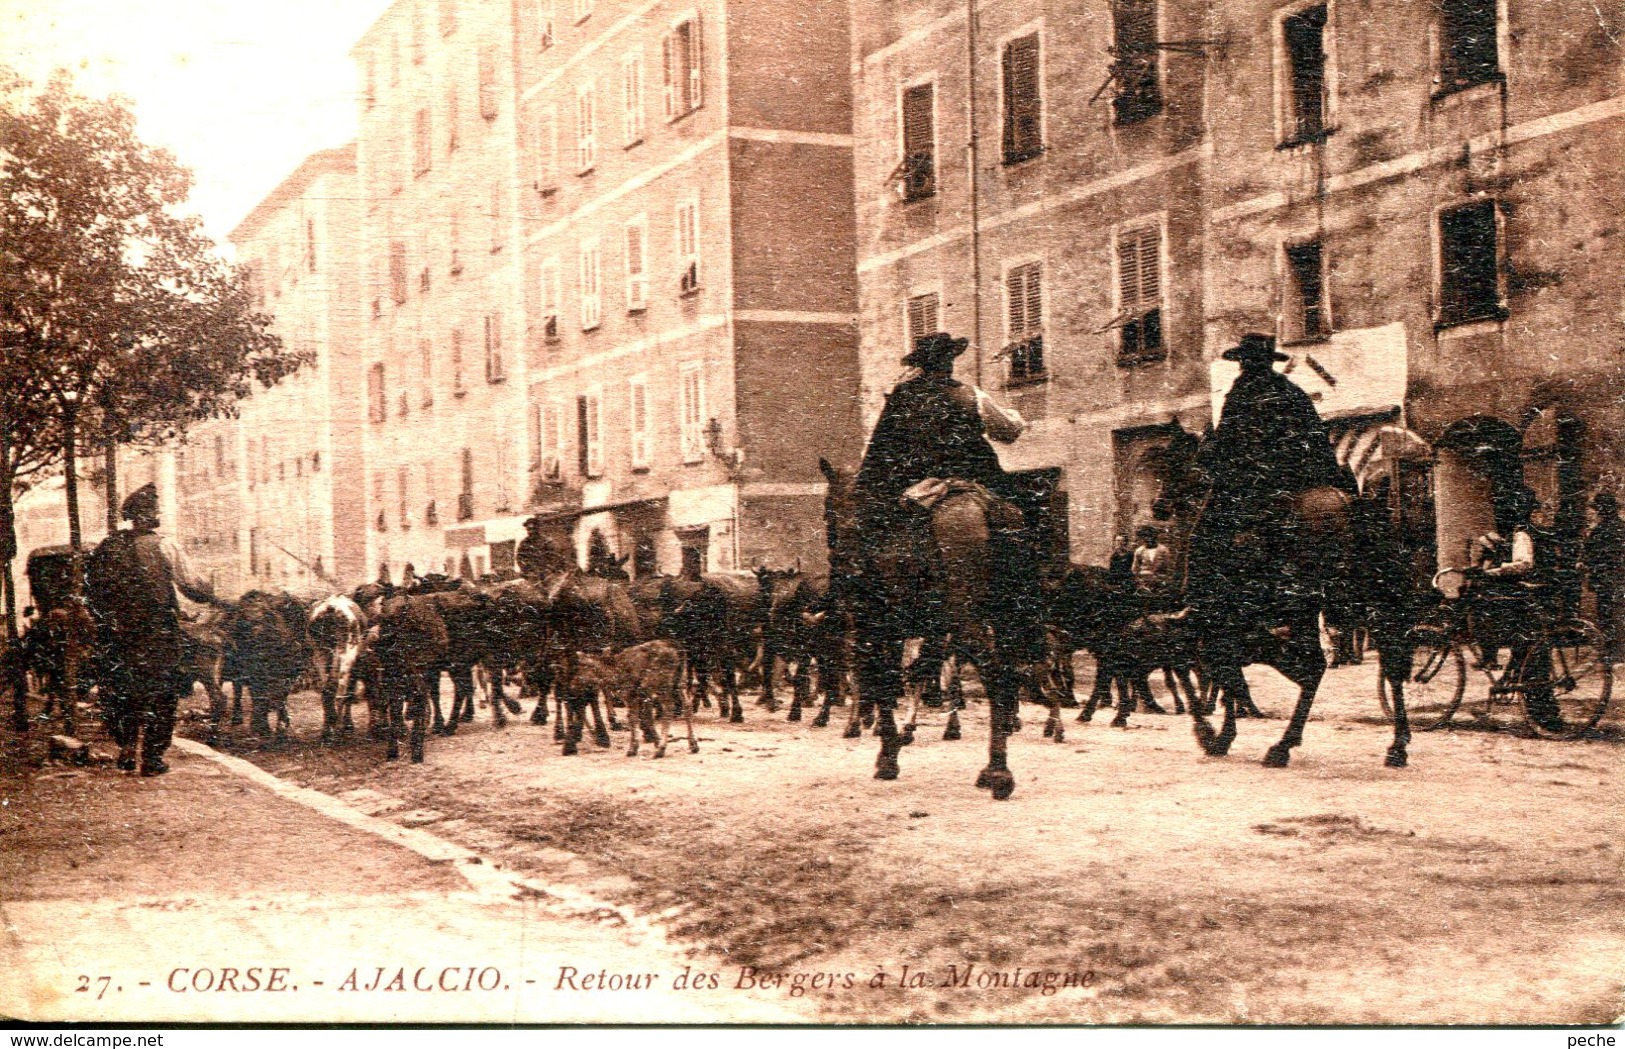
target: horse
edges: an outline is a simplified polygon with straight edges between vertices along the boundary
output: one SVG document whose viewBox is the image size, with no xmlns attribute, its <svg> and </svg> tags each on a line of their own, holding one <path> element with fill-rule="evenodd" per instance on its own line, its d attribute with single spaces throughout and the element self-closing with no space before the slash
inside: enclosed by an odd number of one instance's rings
<svg viewBox="0 0 1625 1049">
<path fill-rule="evenodd" d="M 1394 698 L 1394 737 L 1384 759 L 1387 767 L 1405 767 L 1411 735 L 1402 693 L 1411 662 L 1409 632 L 1425 599 L 1409 577 L 1409 566 L 1385 505 L 1333 488 L 1313 488 L 1277 505 L 1270 525 L 1222 544 L 1204 540 L 1203 514 L 1211 512 L 1211 491 L 1191 458 L 1170 472 L 1163 503 L 1196 505 L 1191 553 L 1182 573 L 1186 599 L 1197 598 L 1196 606 L 1144 618 L 1144 628 L 1193 636 L 1208 679 L 1225 712 L 1221 729 L 1215 734 L 1200 704 L 1192 703 L 1193 729 L 1202 751 L 1210 756 L 1225 756 L 1235 738 L 1238 705 L 1247 690 L 1242 668 L 1254 664 L 1270 665 L 1299 687 L 1299 695 L 1282 738 L 1268 749 L 1262 763 L 1274 769 L 1288 766 L 1292 750 L 1302 743 L 1303 730 L 1327 666 L 1318 631 L 1321 616 L 1367 626 L 1377 647 L 1380 670 Z M 1215 562 L 1197 565 L 1214 581 L 1193 596 L 1190 581 L 1191 564 L 1206 556 Z"/>
<path fill-rule="evenodd" d="M 975 490 L 953 485 L 935 506 L 924 526 L 932 557 L 929 564 L 912 563 L 902 554 L 859 532 L 853 477 L 820 459 L 820 467 L 828 482 L 825 511 L 832 574 L 846 577 L 843 595 L 854 625 L 860 693 L 875 705 L 880 746 L 874 778 L 891 781 L 899 776 L 898 755 L 907 741 L 898 730 L 894 709 L 903 693 L 903 646 L 910 637 L 952 636 L 954 646 L 976 663 L 991 705 L 988 762 L 976 779 L 976 787 L 988 789 L 995 800 L 1009 799 L 1016 785 L 1008 765 L 1007 740 L 1016 723 L 1019 680 L 986 606 L 989 595 L 992 534 L 985 501 Z"/>
</svg>

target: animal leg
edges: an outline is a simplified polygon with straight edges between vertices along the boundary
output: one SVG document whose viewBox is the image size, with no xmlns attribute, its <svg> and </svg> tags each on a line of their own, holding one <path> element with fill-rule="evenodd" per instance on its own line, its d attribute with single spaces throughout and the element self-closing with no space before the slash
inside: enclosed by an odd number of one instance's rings
<svg viewBox="0 0 1625 1049">
<path fill-rule="evenodd" d="M 990 709 L 990 739 L 988 764 L 977 777 L 976 786 L 989 789 L 994 800 L 1007 800 L 1015 790 L 1015 780 L 1008 767 L 1007 742 L 1016 716 L 1015 712 L 1018 699 L 1018 684 L 1011 669 L 998 654 L 989 650 L 984 662 L 979 663 L 988 694 Z"/>
<path fill-rule="evenodd" d="M 594 722 L 594 741 L 599 747 L 607 749 L 610 745 L 610 738 L 597 690 L 593 690 L 589 693 L 590 698 L 586 701 L 590 706 Z"/>
<path fill-rule="evenodd" d="M 425 761 L 427 726 L 426 696 L 427 684 L 420 679 L 413 683 L 409 711 L 411 723 L 410 748 L 410 761 L 415 764 Z M 438 684 L 438 673 L 434 677 Z"/>
<path fill-rule="evenodd" d="M 1313 643 L 1312 654 L 1306 647 L 1301 654 L 1302 662 L 1291 668 L 1296 672 L 1290 675 L 1300 686 L 1300 694 L 1287 728 L 1282 738 L 1267 752 L 1263 763 L 1267 767 L 1286 767 L 1290 759 L 1290 750 L 1302 744 L 1302 735 L 1320 682 L 1324 676 L 1325 658 L 1319 647 L 1317 635 L 1312 631 L 1294 631 L 1294 637 L 1308 637 Z"/>
<path fill-rule="evenodd" d="M 731 661 L 722 669 L 721 680 L 723 700 L 728 709 L 728 719 L 731 724 L 742 724 L 744 720 L 739 694 L 739 685 L 737 669 Z"/>
</svg>

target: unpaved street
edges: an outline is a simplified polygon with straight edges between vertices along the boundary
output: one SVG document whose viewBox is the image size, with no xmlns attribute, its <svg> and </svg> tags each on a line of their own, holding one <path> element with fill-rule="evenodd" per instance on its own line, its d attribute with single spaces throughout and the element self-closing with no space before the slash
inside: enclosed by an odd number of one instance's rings
<svg viewBox="0 0 1625 1049">
<path fill-rule="evenodd" d="M 562 758 L 548 730 L 520 722 L 496 731 L 485 709 L 453 739 L 431 738 L 427 765 L 383 764 L 378 743 L 328 749 L 303 742 L 237 752 L 278 777 L 473 851 L 495 870 L 568 894 L 619 905 L 673 942 L 602 948 L 604 967 L 646 950 L 666 989 L 685 966 L 717 981 L 678 997 L 712 1021 L 783 1018 L 925 1022 L 1606 1023 L 1619 1016 L 1625 953 L 1619 716 L 1611 715 L 1601 739 L 1561 744 L 1478 727 L 1418 735 L 1408 770 L 1382 766 L 1390 728 L 1377 717 L 1372 666 L 1334 670 L 1290 769 L 1269 771 L 1257 763 L 1284 723 L 1246 721 L 1230 758 L 1199 757 L 1187 719 L 1140 714 L 1128 731 L 1070 721 L 1064 745 L 1040 739 L 1040 711 L 1030 706 L 1010 752 L 1019 787 L 1010 802 L 996 803 L 970 785 L 986 754 L 984 707 L 974 705 L 963 742 L 941 742 L 940 723 L 923 725 L 892 784 L 871 779 L 875 745 L 747 707 L 747 725 L 729 726 L 701 713 L 701 753 L 626 759 L 622 733 L 612 749 Z M 308 892 L 356 931 L 399 904 L 407 925 L 385 920 L 373 956 L 414 955 L 430 943 L 411 932 L 414 912 L 482 957 L 571 942 L 563 925 L 460 926 L 430 900 L 456 890 L 415 880 L 408 862 L 394 882 L 329 868 L 345 857 L 304 837 L 290 845 L 278 890 Z M 230 816 L 244 784 L 212 773 L 198 780 L 223 814 L 199 819 L 200 848 L 225 854 L 276 827 Z M 586 1018 L 589 1005 L 628 1020 L 677 1019 L 660 995 L 585 992 L 573 999 L 532 997 L 558 1019 Z M 1287 689 L 1271 671 L 1249 672 L 1266 711 L 1284 714 Z M 128 865 L 107 861 L 115 900 L 154 892 Z M 196 890 L 239 891 L 225 867 L 195 872 Z M 307 695 L 295 707 L 295 735 L 312 739 L 320 712 Z M 20 866 L 45 873 L 55 858 L 34 855 Z M 454 998 L 438 1009 L 475 1009 L 468 998 Z M 343 901 L 367 893 L 371 911 Z M 326 958 L 350 951 L 308 946 Z"/>
</svg>

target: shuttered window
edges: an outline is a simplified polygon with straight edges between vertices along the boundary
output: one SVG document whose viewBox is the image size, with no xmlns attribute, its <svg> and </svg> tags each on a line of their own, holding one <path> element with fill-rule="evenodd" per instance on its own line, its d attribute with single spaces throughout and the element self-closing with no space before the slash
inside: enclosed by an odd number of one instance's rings
<svg viewBox="0 0 1625 1049">
<path fill-rule="evenodd" d="M 548 105 L 540 108 L 536 115 L 534 126 L 534 141 L 536 170 L 535 189 L 545 197 L 557 192 L 559 180 L 559 145 L 557 107 Z"/>
<path fill-rule="evenodd" d="M 668 120 L 676 120 L 701 106 L 703 102 L 702 79 L 702 35 L 698 17 L 678 23 L 663 39 L 662 50 L 665 111 Z"/>
<path fill-rule="evenodd" d="M 560 310 L 561 294 L 560 263 L 558 257 L 551 257 L 543 263 L 540 276 L 541 308 L 541 325 L 544 339 L 551 341 L 560 337 Z"/>
<path fill-rule="evenodd" d="M 1042 265 L 1036 261 L 1012 267 L 1006 272 L 1006 354 L 1012 380 L 1036 378 L 1045 372 L 1043 340 L 1042 305 Z"/>
<path fill-rule="evenodd" d="M 1445 211 L 1439 215 L 1439 324 L 1446 325 L 1505 316 L 1501 295 L 1497 213 L 1495 201 L 1486 200 Z"/>
<path fill-rule="evenodd" d="M 1439 61 L 1441 91 L 1446 92 L 1500 79 L 1497 32 L 1498 24 L 1497 0 L 1442 0 L 1440 7 Z"/>
<path fill-rule="evenodd" d="M 421 399 L 422 406 L 427 408 L 434 404 L 433 380 L 433 361 L 432 344 L 430 340 L 425 338 L 419 340 L 420 374 L 420 380 L 422 384 Z"/>
<path fill-rule="evenodd" d="M 935 193 L 934 84 L 926 83 L 904 89 L 902 100 L 902 121 L 903 155 L 898 177 L 903 199 L 911 201 L 931 196 Z"/>
<path fill-rule="evenodd" d="M 397 241 L 390 244 L 388 266 L 392 300 L 397 306 L 407 302 L 407 281 L 406 248 L 404 243 Z"/>
<path fill-rule="evenodd" d="M 457 0 L 438 0 L 439 30 L 442 36 L 450 35 L 455 31 L 457 23 Z"/>
<path fill-rule="evenodd" d="M 466 393 L 466 386 L 463 347 L 463 335 L 461 329 L 453 329 L 450 334 L 452 377 L 452 388 L 455 396 L 460 396 Z"/>
<path fill-rule="evenodd" d="M 490 219 L 490 251 L 494 253 L 501 250 L 505 240 L 506 228 L 505 187 L 499 182 L 493 184 L 490 191 L 489 215 Z"/>
<path fill-rule="evenodd" d="M 537 0 L 536 5 L 537 29 L 537 42 L 540 49 L 549 48 L 555 41 L 555 0 Z"/>
<path fill-rule="evenodd" d="M 502 343 L 502 324 L 500 315 L 491 314 L 484 317 L 484 345 L 486 382 L 495 383 L 504 381 L 506 376 Z"/>
<path fill-rule="evenodd" d="M 624 233 L 625 283 L 627 310 L 634 312 L 646 309 L 648 298 L 648 280 L 646 268 L 647 241 L 645 221 L 640 217 L 626 225 Z"/>
<path fill-rule="evenodd" d="M 375 362 L 368 371 L 368 417 L 370 422 L 381 423 L 386 419 L 386 401 L 384 387 L 384 364 Z M 266 472 L 262 463 L 260 477 L 264 478 Z M 264 439 L 262 438 L 261 444 L 262 454 L 264 447 Z"/>
<path fill-rule="evenodd" d="M 641 141 L 645 131 L 643 57 L 641 51 L 625 56 L 622 63 L 623 134 L 624 145 L 631 146 Z"/>
<path fill-rule="evenodd" d="M 601 259 L 599 243 L 596 239 L 582 241 L 579 252 L 579 291 L 582 331 L 596 329 L 601 321 Z"/>
<path fill-rule="evenodd" d="M 448 152 L 455 152 L 460 146 L 460 99 L 457 86 L 454 82 L 448 85 L 446 114 L 447 128 L 447 146 Z"/>
<path fill-rule="evenodd" d="M 1003 59 L 1003 157 L 1005 163 L 1015 163 L 1038 155 L 1043 151 L 1042 130 L 1042 95 L 1039 36 L 1035 33 L 1005 44 Z"/>
<path fill-rule="evenodd" d="M 1287 295 L 1283 310 L 1283 336 L 1289 341 L 1319 338 L 1329 333 L 1330 325 L 1325 299 L 1325 283 L 1323 277 L 1323 254 L 1321 241 L 1306 243 L 1284 248 L 1286 260 Z"/>
<path fill-rule="evenodd" d="M 1161 111 L 1162 103 L 1159 80 L 1160 68 L 1160 53 L 1157 47 L 1158 37 L 1157 0 L 1112 0 L 1113 40 L 1114 120 L 1119 125 L 1127 125 L 1149 118 Z"/>
<path fill-rule="evenodd" d="M 589 477 L 599 477 L 604 470 L 602 392 L 595 386 L 582 397 L 581 413 L 583 454 L 582 459 L 583 473 Z"/>
<path fill-rule="evenodd" d="M 498 66 L 498 55 L 496 47 L 492 45 L 487 45 L 481 48 L 478 59 L 478 101 L 481 117 L 487 120 L 494 120 L 498 112 L 497 70 Z"/>
<path fill-rule="evenodd" d="M 576 109 L 577 115 L 577 167 L 579 172 L 584 173 L 591 170 L 595 166 L 597 155 L 597 126 L 594 87 L 589 84 L 578 88 Z"/>
<path fill-rule="evenodd" d="M 682 201 L 675 207 L 676 259 L 680 276 L 679 291 L 685 295 L 695 293 L 700 286 L 699 277 L 698 210 L 696 201 Z"/>
<path fill-rule="evenodd" d="M 1287 67 L 1284 78 L 1288 104 L 1284 122 L 1285 143 L 1318 141 L 1324 137 L 1326 110 L 1326 59 L 1325 36 L 1327 24 L 1327 7 L 1323 5 L 1308 8 L 1281 20 L 1282 45 Z"/>
<path fill-rule="evenodd" d="M 1117 282 L 1119 301 L 1119 317 L 1116 323 L 1120 330 L 1119 357 L 1125 363 L 1161 359 L 1164 355 L 1162 325 L 1161 232 L 1158 224 L 1119 231 L 1117 242 Z"/>
<path fill-rule="evenodd" d="M 630 461 L 632 469 L 647 469 L 650 463 L 649 420 L 647 386 L 644 377 L 638 376 L 628 381 L 628 408 L 630 439 Z"/>
<path fill-rule="evenodd" d="M 681 455 L 684 463 L 695 463 L 703 461 L 706 453 L 705 442 L 705 413 L 703 373 L 699 364 L 684 366 L 680 374 L 679 409 Z"/>
<path fill-rule="evenodd" d="M 940 296 L 936 293 L 927 293 L 910 297 L 906 303 L 905 334 L 905 352 L 912 352 L 917 339 L 921 337 L 941 330 L 940 312 Z"/>
<path fill-rule="evenodd" d="M 458 498 L 458 521 L 465 521 L 474 518 L 474 459 L 472 450 L 464 447 L 461 451 L 460 464 L 460 486 Z"/>
</svg>

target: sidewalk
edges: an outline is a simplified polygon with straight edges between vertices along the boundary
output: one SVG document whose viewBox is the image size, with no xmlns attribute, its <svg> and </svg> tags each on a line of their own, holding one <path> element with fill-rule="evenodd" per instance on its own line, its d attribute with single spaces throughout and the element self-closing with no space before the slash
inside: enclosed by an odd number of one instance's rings
<svg viewBox="0 0 1625 1049">
<path fill-rule="evenodd" d="M 46 729 L 23 741 L 6 735 L 0 765 L 0 1016 L 35 1021 L 187 1022 L 778 1023 L 802 1020 L 780 999 L 760 999 L 727 986 L 701 992 L 673 987 L 689 962 L 651 925 L 568 886 L 543 885 L 500 871 L 476 853 L 399 822 L 281 781 L 240 761 L 183 741 L 170 751 L 170 774 L 145 780 L 104 766 L 74 767 L 41 762 Z"/>
</svg>

